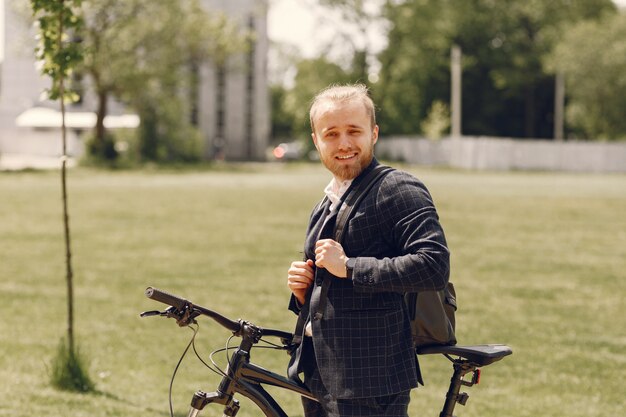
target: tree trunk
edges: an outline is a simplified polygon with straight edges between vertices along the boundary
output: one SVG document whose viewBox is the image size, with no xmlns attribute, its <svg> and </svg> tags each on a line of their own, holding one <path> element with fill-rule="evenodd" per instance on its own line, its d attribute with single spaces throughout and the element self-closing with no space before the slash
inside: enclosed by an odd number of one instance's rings
<svg viewBox="0 0 626 417">
<path fill-rule="evenodd" d="M 61 174 L 63 209 L 64 232 L 65 238 L 66 272 L 68 318 L 67 324 L 68 348 L 71 356 L 74 355 L 73 306 L 73 272 L 71 262 L 71 252 L 67 189 L 66 178 L 67 152 L 67 145 L 64 94 L 65 96 L 63 68 L 59 76 L 59 86 L 60 102 L 62 121 L 61 125 L 62 143 L 62 161 Z M 63 13 L 59 14 L 59 33 L 63 33 Z M 58 36 L 59 50 L 62 50 L 62 37 Z"/>
<path fill-rule="evenodd" d="M 525 104 L 525 120 L 524 125 L 525 137 L 529 138 L 533 138 L 535 135 L 535 86 L 532 82 L 526 89 L 524 94 Z"/>
<path fill-rule="evenodd" d="M 139 129 L 139 146 L 140 156 L 143 161 L 158 161 L 158 144 L 159 140 L 157 114 L 153 107 L 145 107 L 138 110 L 141 122 Z"/>
<path fill-rule="evenodd" d="M 106 117 L 108 109 L 107 110 L 108 94 L 106 91 L 99 89 L 97 93 L 98 97 L 98 101 L 97 116 L 95 128 L 95 133 L 96 149 L 104 150 L 105 137 L 106 133 L 106 129 L 104 125 L 104 118 Z"/>
</svg>

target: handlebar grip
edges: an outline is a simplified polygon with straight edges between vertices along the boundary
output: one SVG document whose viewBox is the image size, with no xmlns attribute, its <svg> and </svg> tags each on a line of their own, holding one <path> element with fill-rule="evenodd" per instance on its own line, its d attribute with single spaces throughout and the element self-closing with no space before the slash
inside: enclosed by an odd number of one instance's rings
<svg viewBox="0 0 626 417">
<path fill-rule="evenodd" d="M 188 301 L 179 297 L 153 287 L 148 287 L 145 291 L 145 295 L 149 298 L 174 307 L 179 310 L 184 309 L 185 305 L 189 304 Z"/>
</svg>

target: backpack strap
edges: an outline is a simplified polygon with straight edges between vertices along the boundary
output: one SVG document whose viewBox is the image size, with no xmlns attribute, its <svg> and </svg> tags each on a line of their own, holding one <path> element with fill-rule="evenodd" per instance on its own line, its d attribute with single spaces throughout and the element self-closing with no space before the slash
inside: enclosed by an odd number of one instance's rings
<svg viewBox="0 0 626 417">
<path fill-rule="evenodd" d="M 346 198 L 339 211 L 335 226 L 334 236 L 336 241 L 341 243 L 343 237 L 344 229 L 353 212 L 358 206 L 363 198 L 367 195 L 369 191 L 376 182 L 394 169 L 388 166 L 382 165 L 376 165 L 350 193 Z"/>
<path fill-rule="evenodd" d="M 385 165 L 377 165 L 360 180 L 354 187 L 350 189 L 349 194 L 345 197 L 338 213 L 334 229 L 334 240 L 341 243 L 345 228 L 350 218 L 362 200 L 368 193 L 375 183 L 394 169 Z M 328 293 L 332 277 L 327 273 L 322 283 L 320 300 L 316 311 L 312 318 L 318 320 L 322 318 L 326 306 Z"/>
</svg>

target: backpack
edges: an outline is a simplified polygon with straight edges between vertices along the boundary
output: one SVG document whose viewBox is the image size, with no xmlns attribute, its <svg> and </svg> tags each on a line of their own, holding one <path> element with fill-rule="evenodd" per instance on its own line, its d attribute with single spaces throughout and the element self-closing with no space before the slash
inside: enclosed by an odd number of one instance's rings
<svg viewBox="0 0 626 417">
<path fill-rule="evenodd" d="M 409 316 L 413 343 L 416 348 L 435 345 L 456 345 L 455 328 L 456 294 L 453 283 L 449 282 L 443 290 L 435 291 L 425 291 L 414 293 L 404 293 L 404 302 Z"/>
<path fill-rule="evenodd" d="M 456 345 L 455 328 L 456 294 L 453 283 L 449 282 L 444 290 L 404 293 L 404 300 L 405 307 L 409 317 L 413 343 L 415 348 L 434 345 Z M 335 241 L 341 242 L 345 226 L 356 208 L 362 199 L 376 182 L 394 169 L 384 165 L 377 165 L 371 172 L 367 174 L 350 195 L 345 198 L 337 218 L 335 229 Z M 324 304 L 326 292 L 323 287 L 322 293 L 324 298 L 320 304 Z"/>
</svg>

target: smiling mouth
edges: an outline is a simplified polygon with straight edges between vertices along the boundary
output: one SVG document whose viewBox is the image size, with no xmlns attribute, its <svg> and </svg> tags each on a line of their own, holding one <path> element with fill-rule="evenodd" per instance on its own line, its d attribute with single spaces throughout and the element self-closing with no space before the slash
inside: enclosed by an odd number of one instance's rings
<svg viewBox="0 0 626 417">
<path fill-rule="evenodd" d="M 344 155 L 340 155 L 336 156 L 336 159 L 343 160 L 348 160 L 353 158 L 356 157 L 356 153 L 351 153 L 353 154 Z"/>
</svg>

